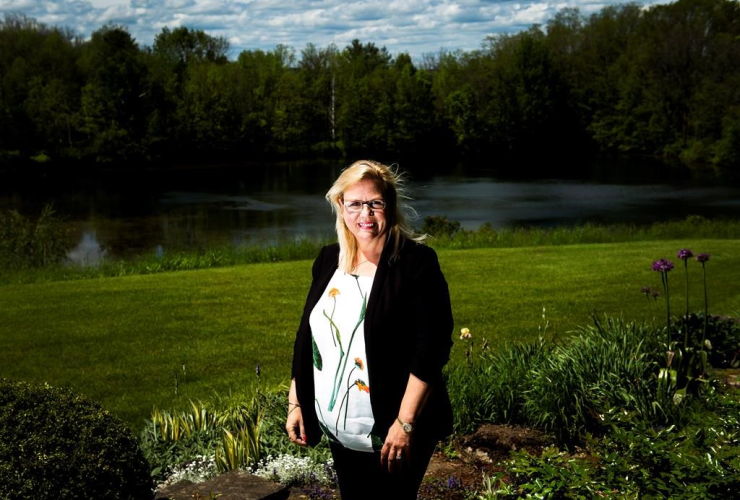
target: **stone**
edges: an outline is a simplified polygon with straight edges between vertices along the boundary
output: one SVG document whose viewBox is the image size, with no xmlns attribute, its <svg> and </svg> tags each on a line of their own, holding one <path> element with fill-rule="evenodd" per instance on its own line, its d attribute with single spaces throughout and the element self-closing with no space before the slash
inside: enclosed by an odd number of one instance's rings
<svg viewBox="0 0 740 500">
<path fill-rule="evenodd" d="M 220 475 L 207 481 L 196 484 L 185 481 L 166 487 L 157 492 L 156 500 L 209 500 L 213 499 L 224 500 L 288 500 L 291 491 L 285 486 L 266 480 L 244 471 L 235 470 Z"/>
</svg>

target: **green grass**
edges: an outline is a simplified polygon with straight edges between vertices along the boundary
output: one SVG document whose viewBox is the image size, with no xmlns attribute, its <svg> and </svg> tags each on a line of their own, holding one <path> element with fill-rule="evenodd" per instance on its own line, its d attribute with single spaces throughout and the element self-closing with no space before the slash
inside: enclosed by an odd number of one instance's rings
<svg viewBox="0 0 740 500">
<path fill-rule="evenodd" d="M 57 386 L 67 386 L 98 400 L 136 429 L 141 429 L 153 406 L 184 408 L 188 399 L 211 399 L 215 392 L 222 395 L 250 391 L 256 383 L 255 364 L 261 365 L 263 385 L 287 382 L 294 334 L 310 281 L 310 260 L 145 275 L 0 286 L 0 377 L 47 382 Z M 711 313 L 734 313 L 740 306 L 740 247 L 737 240 L 690 240 L 518 248 L 439 251 L 441 264 L 450 285 L 456 328 L 470 327 L 477 347 L 485 336 L 493 346 L 502 341 L 535 339 L 543 323 L 542 310 L 545 306 L 548 334 L 563 335 L 577 326 L 588 323 L 591 313 L 623 314 L 626 319 L 652 317 L 659 323 L 665 320 L 662 300 L 651 305 L 639 291 L 643 285 L 659 285 L 660 277 L 649 269 L 653 260 L 664 256 L 673 260 L 679 247 L 713 254 L 707 266 Z M 683 268 L 679 266 L 671 273 L 673 314 L 683 313 Z M 700 266 L 693 261 L 690 267 L 692 285 L 691 310 L 703 309 Z M 453 348 L 453 359 L 463 358 L 463 346 Z M 175 373 L 178 377 L 178 395 L 175 391 Z"/>
</svg>

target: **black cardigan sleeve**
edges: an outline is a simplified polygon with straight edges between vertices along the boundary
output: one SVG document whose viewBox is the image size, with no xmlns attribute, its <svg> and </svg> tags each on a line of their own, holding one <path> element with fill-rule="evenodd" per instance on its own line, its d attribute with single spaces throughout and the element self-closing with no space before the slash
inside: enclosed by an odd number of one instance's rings
<svg viewBox="0 0 740 500">
<path fill-rule="evenodd" d="M 429 384 L 440 383 L 443 366 L 448 362 L 452 343 L 451 335 L 453 327 L 453 320 L 448 286 L 440 268 L 437 256 L 433 249 L 419 245 L 418 250 L 423 256 L 413 271 L 414 295 L 412 301 L 412 314 L 415 330 L 415 349 L 410 367 L 411 373 L 421 380 Z"/>
</svg>

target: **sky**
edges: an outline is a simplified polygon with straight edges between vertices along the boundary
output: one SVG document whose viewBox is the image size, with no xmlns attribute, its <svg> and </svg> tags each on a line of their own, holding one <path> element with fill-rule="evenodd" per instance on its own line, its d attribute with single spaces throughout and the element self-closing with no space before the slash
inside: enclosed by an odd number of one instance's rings
<svg viewBox="0 0 740 500">
<path fill-rule="evenodd" d="M 300 51 L 308 42 L 323 48 L 334 42 L 340 50 L 355 39 L 381 47 L 385 46 L 392 55 L 407 51 L 416 61 L 424 54 L 461 49 L 467 51 L 479 48 L 487 36 L 521 31 L 536 23 L 544 24 L 562 8 L 577 7 L 584 14 L 593 13 L 610 4 L 624 2 L 612 0 L 575 0 L 553 1 L 527 0 L 383 0 L 365 1 L 330 0 L 0 0 L 0 13 L 21 13 L 49 26 L 69 27 L 86 39 L 96 30 L 108 23 L 124 26 L 140 45 L 152 45 L 155 36 L 165 27 L 172 29 L 183 26 L 202 30 L 213 36 L 222 36 L 230 42 L 230 56 L 235 57 L 244 49 L 270 50 L 280 43 Z M 643 0 L 643 4 L 666 3 L 665 0 Z"/>
</svg>

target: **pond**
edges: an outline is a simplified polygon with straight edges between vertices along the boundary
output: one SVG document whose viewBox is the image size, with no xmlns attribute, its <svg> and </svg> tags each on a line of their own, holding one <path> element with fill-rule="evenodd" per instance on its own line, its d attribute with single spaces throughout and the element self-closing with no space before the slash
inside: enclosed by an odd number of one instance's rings
<svg viewBox="0 0 740 500">
<path fill-rule="evenodd" d="M 139 170 L 111 170 L 72 180 L 56 177 L 16 180 L 0 179 L 0 210 L 15 209 L 27 215 L 37 215 L 45 204 L 53 202 L 57 212 L 65 216 L 77 243 L 69 256 L 75 262 L 93 264 L 104 256 L 128 256 L 170 248 L 202 248 L 216 245 L 272 242 L 332 235 L 333 217 L 324 195 L 344 165 L 338 161 L 288 164 L 250 164 Z M 658 163 L 600 164 L 578 180 L 557 178 L 530 180 L 503 178 L 486 168 L 456 165 L 446 169 L 408 168 L 409 191 L 421 225 L 424 216 L 443 215 L 472 230 L 487 222 L 496 228 L 519 226 L 571 226 L 587 222 L 648 224 L 657 221 L 682 219 L 689 215 L 740 217 L 740 187 L 719 179 L 696 179 Z"/>
</svg>

